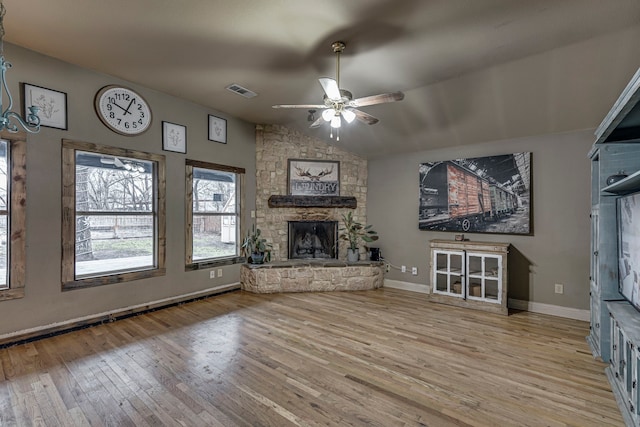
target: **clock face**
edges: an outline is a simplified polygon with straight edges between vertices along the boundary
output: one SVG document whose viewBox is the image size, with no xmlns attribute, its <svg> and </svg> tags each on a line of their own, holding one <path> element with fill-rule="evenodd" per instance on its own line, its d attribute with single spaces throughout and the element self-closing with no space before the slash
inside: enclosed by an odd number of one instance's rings
<svg viewBox="0 0 640 427">
<path fill-rule="evenodd" d="M 103 123 L 112 130 L 123 135 L 131 136 L 140 134 L 144 132 L 149 128 L 152 119 L 150 107 L 141 95 L 130 89 L 118 86 L 106 86 L 96 94 L 95 103 L 96 112 Z"/>
</svg>

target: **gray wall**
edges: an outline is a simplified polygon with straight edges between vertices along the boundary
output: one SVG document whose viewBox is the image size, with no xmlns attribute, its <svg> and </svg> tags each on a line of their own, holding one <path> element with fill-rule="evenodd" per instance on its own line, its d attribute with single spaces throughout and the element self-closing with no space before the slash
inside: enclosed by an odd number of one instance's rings
<svg viewBox="0 0 640 427">
<path fill-rule="evenodd" d="M 189 102 L 105 75 L 96 73 L 5 43 L 5 56 L 14 65 L 7 75 L 15 102 L 13 111 L 21 111 L 19 81 L 66 92 L 68 104 L 68 131 L 43 127 L 39 134 L 28 136 L 27 168 L 27 254 L 25 298 L 0 302 L 0 335 L 35 327 L 117 309 L 232 283 L 239 281 L 239 266 L 224 266 L 222 278 L 209 279 L 209 270 L 184 272 L 184 244 L 185 158 L 194 159 L 246 168 L 245 220 L 250 222 L 249 212 L 255 209 L 255 129 L 253 125 L 204 108 Z M 63 138 L 133 149 L 165 155 L 167 168 L 167 275 L 162 277 L 65 292 L 61 292 L 61 142 Z M 94 97 L 99 88 L 109 84 L 123 84 L 141 92 L 152 108 L 153 122 L 149 131 L 137 137 L 121 136 L 107 129 L 99 120 L 94 110 Z M 162 151 L 161 124 L 163 120 L 187 126 L 187 155 Z M 228 144 L 224 145 L 207 140 L 207 114 L 213 114 L 227 119 Z"/>
<path fill-rule="evenodd" d="M 595 139 L 591 130 L 572 133 L 534 137 L 441 149 L 369 160 L 368 221 L 380 234 L 379 246 L 385 258 L 395 265 L 417 266 L 420 273 L 416 276 L 393 269 L 386 277 L 388 279 L 430 286 L 428 244 L 430 239 L 453 239 L 455 233 L 422 231 L 418 229 L 419 183 L 418 167 L 421 162 L 494 155 L 526 151 L 532 152 L 532 176 L 533 236 L 464 233 L 466 237 L 474 241 L 509 242 L 513 245 L 510 254 L 510 268 L 509 298 L 581 309 L 589 309 L 590 163 L 586 155 Z M 564 294 L 554 294 L 555 283 L 564 283 Z"/>
</svg>

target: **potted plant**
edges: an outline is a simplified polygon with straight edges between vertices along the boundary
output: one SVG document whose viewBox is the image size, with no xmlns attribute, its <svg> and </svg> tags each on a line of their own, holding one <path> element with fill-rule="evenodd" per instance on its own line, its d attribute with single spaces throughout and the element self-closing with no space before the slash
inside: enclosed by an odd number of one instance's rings
<svg viewBox="0 0 640 427">
<path fill-rule="evenodd" d="M 248 256 L 248 262 L 254 264 L 261 264 L 270 261 L 270 251 L 271 245 L 267 243 L 266 239 L 261 237 L 261 230 L 254 225 L 253 225 L 251 230 L 244 239 L 241 247 L 243 252 L 243 256 Z"/>
<path fill-rule="evenodd" d="M 372 230 L 372 225 L 366 225 L 354 220 L 352 212 L 350 211 L 346 214 L 342 215 L 344 226 L 340 230 L 339 240 L 340 239 L 348 242 L 349 246 L 347 250 L 347 260 L 350 262 L 354 262 L 359 260 L 359 246 L 361 242 L 368 243 L 378 240 L 379 237 L 376 231 Z"/>
</svg>

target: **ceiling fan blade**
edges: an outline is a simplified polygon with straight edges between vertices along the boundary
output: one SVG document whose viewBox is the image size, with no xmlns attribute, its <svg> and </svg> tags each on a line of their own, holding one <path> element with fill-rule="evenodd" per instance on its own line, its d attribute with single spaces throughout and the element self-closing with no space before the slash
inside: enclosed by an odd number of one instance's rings
<svg viewBox="0 0 640 427">
<path fill-rule="evenodd" d="M 356 114 L 356 119 L 364 123 L 371 125 L 375 124 L 379 122 L 379 119 L 369 114 L 357 109 L 352 109 L 349 111 L 351 111 Z"/>
<path fill-rule="evenodd" d="M 398 92 L 379 94 L 355 99 L 349 102 L 349 105 L 353 107 L 360 107 L 378 104 L 385 103 L 400 101 L 404 99 L 404 93 L 399 91 Z"/>
<path fill-rule="evenodd" d="M 321 116 L 313 122 L 309 127 L 312 128 L 316 128 L 320 126 L 325 122 L 322 116 Z"/>
<path fill-rule="evenodd" d="M 275 109 L 284 108 L 295 108 L 314 109 L 324 109 L 328 107 L 326 105 L 310 104 L 296 104 L 292 105 L 286 104 L 282 104 L 280 105 L 273 105 L 272 108 L 277 108 Z"/>
<path fill-rule="evenodd" d="M 319 81 L 325 93 L 329 99 L 333 100 L 337 100 L 341 99 L 340 91 L 337 82 L 333 79 L 324 77 L 319 79 Z"/>
</svg>

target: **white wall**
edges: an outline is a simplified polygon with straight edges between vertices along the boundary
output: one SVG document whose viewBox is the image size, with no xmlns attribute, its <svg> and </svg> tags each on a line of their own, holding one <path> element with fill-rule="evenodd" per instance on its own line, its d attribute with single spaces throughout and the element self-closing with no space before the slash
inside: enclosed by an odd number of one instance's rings
<svg viewBox="0 0 640 427">
<path fill-rule="evenodd" d="M 455 233 L 418 230 L 419 182 L 418 166 L 422 162 L 504 154 L 527 151 L 532 152 L 532 180 L 533 236 L 464 233 L 466 237 L 476 241 L 511 242 L 509 298 L 539 303 L 582 309 L 589 308 L 590 166 L 587 154 L 594 140 L 593 132 L 590 130 L 564 134 L 541 136 L 411 153 L 369 161 L 368 220 L 380 234 L 379 245 L 385 258 L 396 265 L 418 266 L 418 277 L 392 269 L 386 279 L 418 284 L 426 287 L 430 284 L 429 273 L 428 243 L 430 239 L 452 239 Z M 564 295 L 554 294 L 554 283 L 564 283 Z"/>
</svg>

